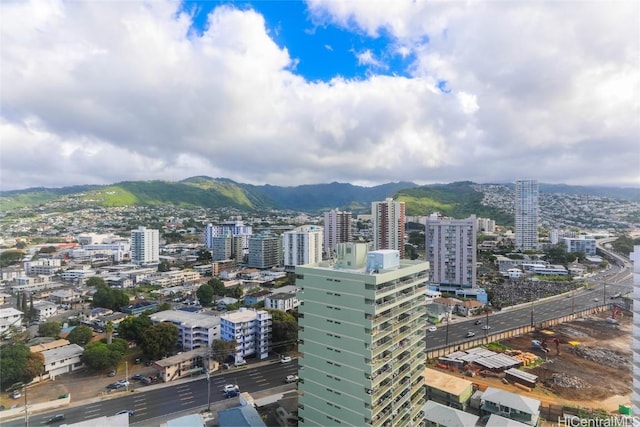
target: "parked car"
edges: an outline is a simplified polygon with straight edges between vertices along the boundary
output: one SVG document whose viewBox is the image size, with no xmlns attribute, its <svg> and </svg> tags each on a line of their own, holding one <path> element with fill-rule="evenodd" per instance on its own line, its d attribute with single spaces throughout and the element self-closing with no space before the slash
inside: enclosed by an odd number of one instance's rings
<svg viewBox="0 0 640 427">
<path fill-rule="evenodd" d="M 13 399 L 17 399 L 21 397 L 22 395 L 20 391 L 21 390 L 15 390 L 11 393 L 10 397 Z"/>
<path fill-rule="evenodd" d="M 280 363 L 288 363 L 292 361 L 292 358 L 288 356 L 287 356 L 280 358 Z"/>
<path fill-rule="evenodd" d="M 63 421 L 65 418 L 64 414 L 57 414 L 53 416 L 46 421 L 47 424 L 51 424 L 57 422 Z"/>
<path fill-rule="evenodd" d="M 121 386 L 125 386 L 124 387 L 129 386 L 129 384 L 130 384 L 128 380 L 120 380 L 115 383 Z"/>
<path fill-rule="evenodd" d="M 288 375 L 287 377 L 286 375 L 285 382 L 288 383 L 297 382 L 299 378 L 297 375 Z"/>
<path fill-rule="evenodd" d="M 234 366 L 235 365 L 237 367 L 242 366 L 247 364 L 246 360 L 240 360 L 242 361 L 235 362 Z"/>
<path fill-rule="evenodd" d="M 108 374 L 109 377 L 115 377 L 117 373 L 117 371 L 115 370 L 111 370 Z"/>
<path fill-rule="evenodd" d="M 427 328 L 427 331 L 432 332 L 433 332 L 437 331 L 437 327 L 435 326 L 431 326 Z"/>
<path fill-rule="evenodd" d="M 137 373 L 138 374 L 134 374 L 131 378 L 131 380 L 142 380 L 144 377 L 144 375 Z"/>
<path fill-rule="evenodd" d="M 223 391 L 225 393 L 227 393 L 231 391 L 239 391 L 239 387 L 237 385 L 233 384 L 228 384 L 224 386 Z"/>
<path fill-rule="evenodd" d="M 126 387 L 124 386 L 126 385 L 117 382 L 116 383 L 112 383 L 107 385 L 106 388 L 111 389 L 117 390 L 118 389 Z"/>
<path fill-rule="evenodd" d="M 128 414 L 130 417 L 134 415 L 134 411 L 132 410 L 120 410 L 122 411 L 118 411 L 115 415 Z"/>
</svg>

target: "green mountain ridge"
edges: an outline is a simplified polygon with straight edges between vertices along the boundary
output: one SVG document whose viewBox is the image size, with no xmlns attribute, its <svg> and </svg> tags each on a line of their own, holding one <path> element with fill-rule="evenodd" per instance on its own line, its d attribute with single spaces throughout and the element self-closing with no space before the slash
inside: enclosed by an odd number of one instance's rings
<svg viewBox="0 0 640 427">
<path fill-rule="evenodd" d="M 468 181 L 420 186 L 411 182 L 389 183 L 372 187 L 363 187 L 345 183 L 333 183 L 286 187 L 267 185 L 255 185 L 238 183 L 226 178 L 213 178 L 205 176 L 195 176 L 177 182 L 156 180 L 146 181 L 128 181 L 102 186 L 89 185 L 58 188 L 38 188 L 0 192 L 0 212 L 7 212 L 15 209 L 46 206 L 50 209 L 75 209 L 88 207 L 147 206 L 160 206 L 167 205 L 185 208 L 207 208 L 212 209 L 228 207 L 246 211 L 283 210 L 318 213 L 334 208 L 360 213 L 370 213 L 371 202 L 391 197 L 406 202 L 406 211 L 409 216 L 426 215 L 436 211 L 455 218 L 465 218 L 472 214 L 495 219 L 498 224 L 512 224 L 513 216 L 497 208 L 483 205 L 483 193 L 478 185 Z M 568 193 L 583 194 L 591 187 L 578 187 L 541 184 L 541 188 L 560 189 Z M 640 189 L 617 189 L 610 192 L 620 197 L 627 194 L 629 201 L 640 195 Z M 594 195 L 608 196 L 603 187 L 594 187 Z"/>
</svg>

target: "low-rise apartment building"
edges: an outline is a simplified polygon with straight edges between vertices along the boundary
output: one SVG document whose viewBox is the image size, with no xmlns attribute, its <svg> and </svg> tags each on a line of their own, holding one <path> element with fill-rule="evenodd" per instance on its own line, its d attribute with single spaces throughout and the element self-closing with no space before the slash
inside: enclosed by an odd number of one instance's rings
<svg viewBox="0 0 640 427">
<path fill-rule="evenodd" d="M 228 341 L 236 340 L 235 364 L 241 362 L 248 356 L 255 356 L 260 359 L 268 358 L 271 337 L 272 325 L 272 317 L 266 310 L 252 310 L 245 308 L 240 308 L 240 310 L 235 312 L 225 314 L 220 317 L 221 339 Z"/>
<path fill-rule="evenodd" d="M 153 323 L 169 322 L 175 325 L 179 329 L 178 346 L 184 350 L 188 351 L 200 348 L 209 348 L 214 340 L 221 339 L 220 327 L 221 321 L 219 317 L 210 315 L 174 310 L 167 310 L 153 314 L 150 318 Z"/>
</svg>

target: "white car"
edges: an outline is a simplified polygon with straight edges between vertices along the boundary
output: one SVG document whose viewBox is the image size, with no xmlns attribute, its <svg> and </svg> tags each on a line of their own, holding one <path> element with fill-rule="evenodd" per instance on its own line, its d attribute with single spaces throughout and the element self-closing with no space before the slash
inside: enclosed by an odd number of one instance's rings
<svg viewBox="0 0 640 427">
<path fill-rule="evenodd" d="M 235 392 L 239 391 L 239 387 L 237 385 L 233 384 L 226 384 L 223 389 L 223 393 Z"/>
<path fill-rule="evenodd" d="M 488 330 L 492 327 L 488 325 L 485 325 L 481 327 L 483 328 L 481 329 L 486 330 Z"/>
<path fill-rule="evenodd" d="M 292 361 L 292 358 L 288 356 L 287 356 L 280 358 L 280 363 L 288 363 Z"/>
<path fill-rule="evenodd" d="M 285 382 L 288 383 L 297 382 L 299 378 L 297 375 L 289 375 L 285 378 Z"/>
<path fill-rule="evenodd" d="M 431 326 L 427 328 L 427 331 L 432 332 L 433 332 L 437 331 L 437 327 L 435 326 Z"/>
<path fill-rule="evenodd" d="M 120 386 L 125 386 L 126 388 L 130 384 L 128 380 L 120 380 L 115 383 L 116 384 Z"/>
</svg>

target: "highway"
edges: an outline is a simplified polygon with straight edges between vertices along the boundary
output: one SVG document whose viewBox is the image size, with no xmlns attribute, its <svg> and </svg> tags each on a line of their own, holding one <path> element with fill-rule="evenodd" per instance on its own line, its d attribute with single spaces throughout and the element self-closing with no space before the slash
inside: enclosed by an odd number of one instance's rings
<svg viewBox="0 0 640 427">
<path fill-rule="evenodd" d="M 486 333 L 494 333 L 533 324 L 567 315 L 586 308 L 599 306 L 616 302 L 611 296 L 628 294 L 632 292 L 632 278 L 631 263 L 618 255 L 620 265 L 611 265 L 611 268 L 585 280 L 589 284 L 586 289 L 578 290 L 571 294 L 543 302 L 535 301 L 521 308 L 500 312 L 486 316 L 442 325 L 438 325 L 438 330 L 434 332 L 426 332 L 426 347 L 427 351 L 461 343 L 484 337 Z M 474 337 L 467 337 L 468 332 L 476 333 Z M 474 324 L 477 319 L 481 319 L 482 323 L 478 325 Z M 488 331 L 482 328 L 487 325 L 491 328 Z"/>
<path fill-rule="evenodd" d="M 43 426 L 52 415 L 63 413 L 65 420 L 51 425 L 71 424 L 103 416 L 111 416 L 122 410 L 134 410 L 134 416 L 130 417 L 130 425 L 149 425 L 150 420 L 158 418 L 170 419 L 175 414 L 190 410 L 198 411 L 208 406 L 208 383 L 205 376 L 197 380 L 176 384 L 168 384 L 160 388 L 140 392 L 124 393 L 122 397 L 118 397 L 71 407 L 63 408 L 49 412 L 31 415 L 28 420 L 30 426 Z M 226 399 L 222 390 L 225 384 L 237 384 L 242 392 L 253 393 L 284 385 L 286 375 L 297 374 L 297 360 L 293 360 L 288 364 L 274 363 L 253 368 L 249 365 L 245 368 L 233 368 L 211 376 L 210 404 Z M 3 427 L 24 426 L 26 421 L 23 418 L 2 422 Z M 295 389 L 295 384 L 290 384 L 290 389 Z"/>
</svg>

